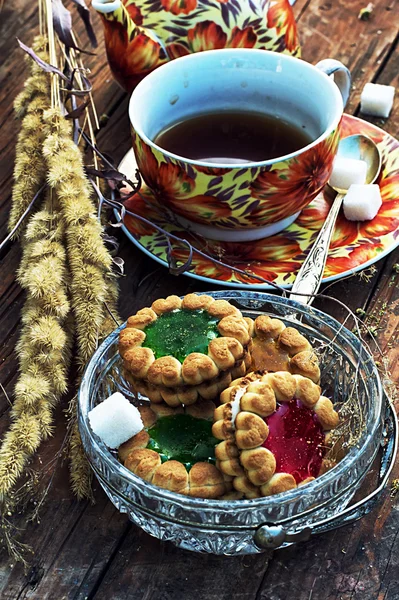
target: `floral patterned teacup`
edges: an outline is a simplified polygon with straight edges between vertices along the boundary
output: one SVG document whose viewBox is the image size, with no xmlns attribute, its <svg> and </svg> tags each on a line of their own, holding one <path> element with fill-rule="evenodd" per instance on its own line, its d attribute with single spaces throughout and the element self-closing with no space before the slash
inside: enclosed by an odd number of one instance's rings
<svg viewBox="0 0 399 600">
<path fill-rule="evenodd" d="M 328 59 L 314 66 L 293 57 L 255 49 L 228 49 L 198 53 L 177 59 L 160 67 L 145 78 L 136 88 L 131 97 L 129 111 L 133 132 L 133 146 L 138 166 L 144 180 L 160 203 L 172 211 L 182 224 L 211 239 L 226 241 L 249 241 L 275 234 L 289 226 L 326 184 L 330 175 L 339 140 L 339 126 L 350 87 L 350 73 L 340 62 Z M 159 133 L 173 124 L 194 116 L 219 111 L 232 111 L 253 112 L 273 115 L 307 131 L 311 142 L 295 152 L 269 160 L 236 164 L 207 162 L 176 155 L 160 147 L 153 141 Z M 334 73 L 334 80 L 327 76 Z"/>
</svg>

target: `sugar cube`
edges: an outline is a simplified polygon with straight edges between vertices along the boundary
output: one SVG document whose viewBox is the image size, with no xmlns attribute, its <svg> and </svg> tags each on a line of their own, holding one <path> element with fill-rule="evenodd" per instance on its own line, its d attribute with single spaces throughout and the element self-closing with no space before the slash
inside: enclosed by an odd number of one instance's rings
<svg viewBox="0 0 399 600">
<path fill-rule="evenodd" d="M 353 221 L 360 221 L 371 220 L 377 215 L 378 211 L 382 204 L 380 189 L 377 184 L 367 185 L 359 185 L 355 184 L 351 185 L 343 201 L 343 208 L 346 219 Z"/>
<path fill-rule="evenodd" d="M 346 190 L 353 184 L 364 184 L 366 180 L 367 164 L 365 161 L 337 156 L 334 161 L 333 166 L 333 170 L 329 180 L 330 185 L 335 188 Z"/>
<path fill-rule="evenodd" d="M 115 449 L 142 430 L 144 426 L 138 409 L 133 405 L 121 393 L 117 392 L 93 408 L 88 414 L 89 422 L 94 433 L 110 448 Z"/>
<path fill-rule="evenodd" d="M 384 118 L 388 118 L 393 105 L 395 90 L 396 89 L 392 86 L 370 83 L 366 83 L 361 94 L 361 111 L 362 113 Z"/>
</svg>

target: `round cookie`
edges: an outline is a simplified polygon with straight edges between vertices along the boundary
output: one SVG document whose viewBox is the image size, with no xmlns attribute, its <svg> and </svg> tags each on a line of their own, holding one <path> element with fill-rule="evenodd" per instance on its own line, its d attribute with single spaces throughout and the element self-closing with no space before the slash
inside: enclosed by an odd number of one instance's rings
<svg viewBox="0 0 399 600">
<path fill-rule="evenodd" d="M 212 425 L 215 406 L 211 401 L 201 400 L 192 406 L 174 408 L 163 405 L 141 406 L 139 410 L 144 424 L 144 429 L 119 447 L 118 454 L 125 467 L 148 482 L 173 492 L 200 498 L 220 498 L 231 490 L 231 478 L 225 475 L 213 464 L 215 460 L 214 449 L 217 441 L 212 434 Z"/>
<path fill-rule="evenodd" d="M 303 376 L 282 371 L 274 373 L 252 373 L 233 382 L 220 396 L 221 404 L 215 411 L 214 422 L 212 430 L 214 436 L 222 442 L 215 449 L 218 469 L 232 478 L 234 488 L 249 498 L 272 495 L 287 491 L 312 480 L 326 469 L 326 462 L 323 458 L 326 445 L 325 432 L 338 426 L 339 418 L 330 400 L 322 396 L 318 385 Z"/>
<path fill-rule="evenodd" d="M 270 372 L 283 371 L 301 375 L 310 379 L 317 384 L 320 380 L 320 371 L 317 356 L 308 340 L 294 327 L 286 327 L 281 320 L 265 315 L 260 315 L 255 319 L 252 333 L 253 341 L 251 348 L 251 371 L 266 371 Z"/>
<path fill-rule="evenodd" d="M 128 319 L 126 326 L 119 334 L 119 351 L 123 361 L 125 376 L 135 390 L 146 395 L 153 402 L 165 402 L 171 406 L 195 403 L 200 396 L 204 398 L 214 398 L 236 377 L 245 374 L 250 363 L 248 350 L 251 343 L 249 320 L 243 318 L 239 310 L 225 300 L 218 300 L 206 295 L 188 294 L 182 299 L 176 296 L 156 300 L 150 308 L 144 308 Z"/>
<path fill-rule="evenodd" d="M 214 379 L 196 386 L 178 386 L 174 387 L 158 386 L 151 384 L 146 381 L 135 378 L 125 369 L 124 372 L 125 379 L 129 382 L 134 390 L 147 397 L 153 403 L 166 403 L 173 408 L 182 405 L 191 405 L 197 402 L 198 398 L 211 400 L 217 398 L 222 390 L 229 386 L 233 380 L 244 375 L 248 370 L 250 363 L 250 354 L 246 353 L 244 360 L 240 362 L 239 366 L 226 373 L 222 373 Z"/>
</svg>

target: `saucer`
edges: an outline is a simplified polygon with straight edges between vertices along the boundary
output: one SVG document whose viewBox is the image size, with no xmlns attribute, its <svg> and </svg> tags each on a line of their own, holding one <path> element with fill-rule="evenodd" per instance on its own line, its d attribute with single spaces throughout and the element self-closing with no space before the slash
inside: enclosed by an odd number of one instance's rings
<svg viewBox="0 0 399 600">
<path fill-rule="evenodd" d="M 222 286 L 246 289 L 273 289 L 272 285 L 260 282 L 253 276 L 259 276 L 282 287 L 291 287 L 306 255 L 315 240 L 331 206 L 331 200 L 323 192 L 307 207 L 300 214 L 296 221 L 280 233 L 252 242 L 226 242 L 214 241 L 186 231 L 180 224 L 167 222 L 164 207 L 158 203 L 148 188 L 143 184 L 141 191 L 124 203 L 127 209 L 149 220 L 179 238 L 188 240 L 193 246 L 222 262 L 223 266 L 199 255 L 194 251 L 189 269 L 183 274 L 208 283 L 217 283 Z M 323 282 L 332 282 L 366 268 L 387 255 L 399 245 L 399 142 L 380 128 L 350 115 L 344 115 L 342 122 L 342 137 L 360 133 L 367 135 L 378 144 L 382 157 L 382 169 L 378 181 L 383 203 L 376 217 L 372 221 L 354 222 L 346 220 L 342 210 L 338 217 L 331 243 L 324 274 Z M 127 214 L 122 228 L 130 240 L 143 252 L 168 268 L 167 258 L 169 251 L 179 267 L 187 261 L 189 253 L 185 244 L 171 241 L 171 251 L 165 235 Z M 135 167 L 134 153 L 131 149 L 120 163 L 119 170 L 134 180 Z M 248 276 L 234 272 L 229 265 L 248 272 Z"/>
</svg>

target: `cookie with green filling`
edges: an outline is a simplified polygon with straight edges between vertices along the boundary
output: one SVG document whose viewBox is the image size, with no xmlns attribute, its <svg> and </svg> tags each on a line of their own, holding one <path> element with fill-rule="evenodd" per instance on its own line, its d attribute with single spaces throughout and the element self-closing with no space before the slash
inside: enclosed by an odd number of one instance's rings
<svg viewBox="0 0 399 600">
<path fill-rule="evenodd" d="M 326 433 L 338 426 L 339 418 L 330 400 L 321 395 L 321 388 L 309 379 L 297 374 L 282 371 L 273 373 L 256 372 L 234 381 L 229 388 L 223 391 L 220 398 L 221 404 L 215 411 L 213 434 L 220 441 L 215 450 L 218 468 L 227 475 L 233 477 L 233 487 L 248 498 L 254 498 L 282 493 L 312 480 L 329 468 L 325 456 L 327 442 Z"/>
<path fill-rule="evenodd" d="M 183 299 L 174 296 L 156 300 L 150 308 L 143 308 L 129 318 L 119 337 L 119 351 L 123 361 L 125 377 L 135 391 L 145 394 L 152 402 L 165 402 L 171 406 L 187 405 L 195 403 L 199 397 L 207 399 L 214 398 L 229 385 L 232 379 L 245 374 L 250 363 L 249 348 L 251 344 L 252 321 L 243 317 L 240 311 L 226 300 L 218 300 L 206 295 L 187 294 Z"/>
<path fill-rule="evenodd" d="M 212 435 L 212 427 L 215 405 L 209 401 L 201 400 L 193 406 L 173 408 L 163 404 L 138 407 L 144 424 L 144 429 L 119 447 L 118 454 L 125 467 L 148 482 L 170 491 L 200 498 L 219 498 L 231 490 L 231 477 L 224 475 L 215 465 L 215 446 L 219 441 Z"/>
</svg>

